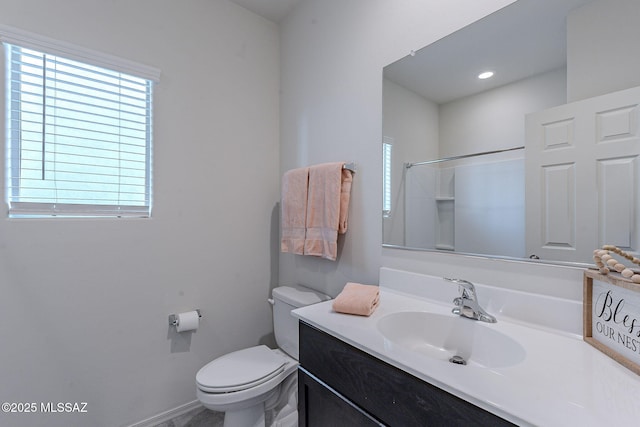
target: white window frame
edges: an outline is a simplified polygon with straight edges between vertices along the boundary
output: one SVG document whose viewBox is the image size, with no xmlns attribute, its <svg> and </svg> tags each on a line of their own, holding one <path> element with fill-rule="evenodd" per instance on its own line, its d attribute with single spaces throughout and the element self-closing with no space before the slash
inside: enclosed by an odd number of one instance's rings
<svg viewBox="0 0 640 427">
<path fill-rule="evenodd" d="M 145 206 L 121 206 L 117 204 L 104 204 L 98 205 L 85 202 L 78 204 L 48 202 L 44 203 L 24 202 L 16 201 L 8 191 L 11 184 L 11 176 L 6 175 L 5 192 L 5 199 L 9 207 L 9 217 L 35 217 L 52 216 L 93 217 L 97 216 L 120 217 L 149 217 L 151 213 L 151 163 L 152 155 L 151 150 L 152 126 L 152 84 L 159 82 L 160 73 L 158 69 L 110 55 L 55 40 L 32 33 L 11 27 L 0 25 L 0 41 L 6 51 L 6 44 L 17 46 L 99 67 L 145 80 L 149 82 L 148 90 L 149 96 L 147 103 L 149 110 L 147 126 L 148 142 L 146 158 L 146 197 Z M 5 123 L 6 152 L 8 157 L 16 147 L 11 148 L 11 141 L 12 135 L 9 134 L 9 108 L 6 110 L 7 119 Z M 10 173 L 10 157 L 5 166 L 6 174 Z M 5 105 L 9 102 L 11 95 L 7 92 L 5 96 Z M 7 82 L 10 78 L 10 73 L 4 76 Z M 6 83 L 2 86 L 7 91 Z M 9 69 L 9 63 L 5 68 Z"/>
</svg>

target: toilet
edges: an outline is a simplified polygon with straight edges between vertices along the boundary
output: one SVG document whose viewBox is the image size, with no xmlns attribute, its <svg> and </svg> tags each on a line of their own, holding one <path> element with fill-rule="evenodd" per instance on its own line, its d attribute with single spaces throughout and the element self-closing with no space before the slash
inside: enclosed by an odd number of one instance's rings
<svg viewBox="0 0 640 427">
<path fill-rule="evenodd" d="M 290 287 L 284 286 L 273 289 L 273 299 L 268 300 L 273 306 L 274 335 L 279 348 L 274 349 L 261 345 L 240 350 L 224 355 L 210 362 L 199 370 L 196 375 L 197 397 L 206 408 L 216 411 L 225 412 L 224 427 L 263 427 L 267 425 L 282 427 L 297 427 L 297 378 L 298 356 L 298 321 L 290 312 L 295 309 L 330 299 L 328 296 L 301 286 Z"/>
</svg>

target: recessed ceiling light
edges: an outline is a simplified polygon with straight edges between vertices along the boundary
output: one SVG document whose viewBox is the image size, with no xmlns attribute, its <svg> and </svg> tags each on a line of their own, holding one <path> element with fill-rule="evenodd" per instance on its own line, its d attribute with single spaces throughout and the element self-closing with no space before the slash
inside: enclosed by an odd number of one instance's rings
<svg viewBox="0 0 640 427">
<path fill-rule="evenodd" d="M 487 71 L 479 74 L 478 77 L 480 79 L 487 79 L 493 76 L 494 74 L 495 73 L 491 71 Z"/>
</svg>

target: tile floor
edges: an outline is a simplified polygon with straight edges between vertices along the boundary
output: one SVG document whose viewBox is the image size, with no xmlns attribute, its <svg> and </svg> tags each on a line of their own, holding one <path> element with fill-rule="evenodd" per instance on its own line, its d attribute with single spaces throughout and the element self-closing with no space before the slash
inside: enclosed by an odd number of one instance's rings
<svg viewBox="0 0 640 427">
<path fill-rule="evenodd" d="M 200 407 L 169 421 L 158 424 L 153 427 L 222 427 L 224 420 L 224 413 L 212 411 L 205 408 Z"/>
</svg>

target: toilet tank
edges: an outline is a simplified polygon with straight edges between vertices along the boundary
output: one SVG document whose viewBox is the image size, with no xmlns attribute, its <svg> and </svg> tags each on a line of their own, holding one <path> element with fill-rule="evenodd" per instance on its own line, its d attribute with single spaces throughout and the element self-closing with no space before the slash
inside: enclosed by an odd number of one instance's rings
<svg viewBox="0 0 640 427">
<path fill-rule="evenodd" d="M 274 331 L 277 346 L 298 361 L 298 319 L 291 315 L 291 311 L 297 308 L 325 301 L 330 299 L 330 297 L 314 290 L 297 285 L 295 287 L 285 286 L 278 287 L 273 289 L 273 309 Z"/>
</svg>

